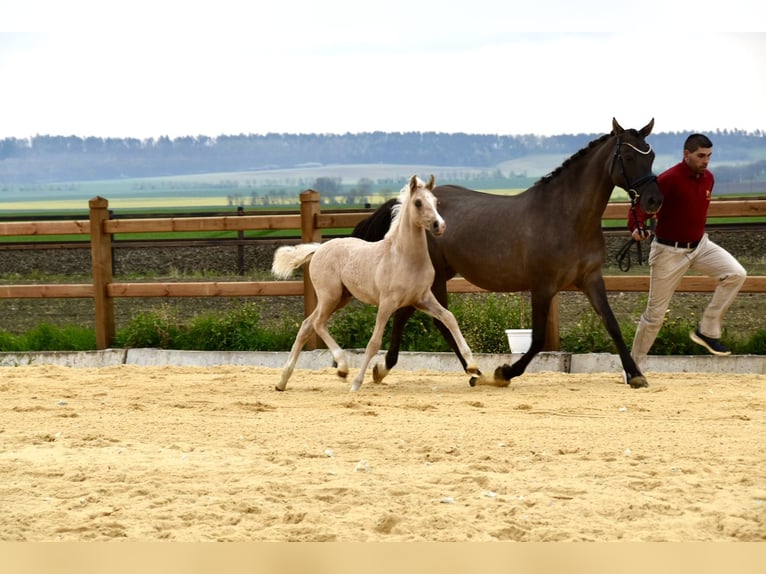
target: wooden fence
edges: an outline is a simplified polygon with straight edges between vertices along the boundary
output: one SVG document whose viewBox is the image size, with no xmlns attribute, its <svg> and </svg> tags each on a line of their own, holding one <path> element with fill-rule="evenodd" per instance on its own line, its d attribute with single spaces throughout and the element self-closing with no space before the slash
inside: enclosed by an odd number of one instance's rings
<svg viewBox="0 0 766 574">
<path fill-rule="evenodd" d="M 234 297 L 257 296 L 303 296 L 306 315 L 315 308 L 316 299 L 307 270 L 302 281 L 165 282 L 143 283 L 113 281 L 112 235 L 118 233 L 142 233 L 265 230 L 300 230 L 302 242 L 317 242 L 322 240 L 322 229 L 351 228 L 369 214 L 364 212 L 321 213 L 319 192 L 308 190 L 300 194 L 300 214 L 172 218 L 125 219 L 109 219 L 108 200 L 99 197 L 89 200 L 89 220 L 12 222 L 0 223 L 0 236 L 90 235 L 92 262 L 92 283 L 81 284 L 0 285 L 0 298 L 93 298 L 94 304 L 97 349 L 104 349 L 113 344 L 115 335 L 114 299 L 118 297 Z M 766 199 L 748 200 L 716 200 L 711 203 L 709 217 L 725 217 L 766 216 Z M 607 291 L 648 291 L 649 276 L 605 276 Z M 678 290 L 689 292 L 713 292 L 716 283 L 714 278 L 685 276 Z M 548 330 L 548 350 L 559 350 L 559 319 L 557 297 L 552 304 Z M 742 292 L 766 293 L 766 276 L 749 276 L 743 286 Z M 453 278 L 448 284 L 449 293 L 463 293 L 484 291 L 461 278 Z M 604 213 L 603 219 L 626 219 L 628 208 L 627 203 L 610 203 Z M 316 338 L 308 346 L 317 346 Z"/>
</svg>

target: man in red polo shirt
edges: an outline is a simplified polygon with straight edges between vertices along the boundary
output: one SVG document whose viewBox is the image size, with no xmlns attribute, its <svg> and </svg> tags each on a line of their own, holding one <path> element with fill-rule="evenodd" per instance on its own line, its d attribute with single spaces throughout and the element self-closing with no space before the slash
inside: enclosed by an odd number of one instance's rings
<svg viewBox="0 0 766 574">
<path fill-rule="evenodd" d="M 639 321 L 633 342 L 631 355 L 643 373 L 647 355 L 660 329 L 671 298 L 687 270 L 692 269 L 718 280 L 712 299 L 706 308 L 695 331 L 690 333 L 691 340 L 716 355 L 727 355 L 731 353 L 720 341 L 723 317 L 735 298 L 746 278 L 746 270 L 730 253 L 710 240 L 704 230 L 715 177 L 708 169 L 713 144 L 707 136 L 693 133 L 684 141 L 683 160 L 658 176 L 658 185 L 663 194 L 663 204 L 656 216 L 656 226 L 648 260 L 650 267 L 650 284 L 647 306 Z M 644 240 L 652 236 L 645 226 L 647 215 L 638 207 L 634 218 L 633 210 L 629 211 L 628 226 L 635 240 Z"/>
</svg>

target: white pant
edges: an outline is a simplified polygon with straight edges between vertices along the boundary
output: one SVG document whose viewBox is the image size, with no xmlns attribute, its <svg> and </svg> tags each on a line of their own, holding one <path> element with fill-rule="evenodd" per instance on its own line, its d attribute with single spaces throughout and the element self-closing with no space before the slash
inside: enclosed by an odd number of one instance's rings
<svg viewBox="0 0 766 574">
<path fill-rule="evenodd" d="M 746 278 L 746 271 L 738 261 L 727 251 L 710 240 L 706 232 L 695 250 L 691 250 L 664 245 L 656 241 L 652 242 L 648 261 L 650 266 L 650 284 L 647 306 L 639 321 L 633 342 L 631 355 L 639 368 L 643 373 L 647 355 L 660 330 L 672 296 L 686 272 L 691 269 L 708 276 L 717 278 L 718 282 L 712 298 L 705 310 L 699 323 L 699 331 L 707 337 L 720 338 L 723 317 L 735 298 Z"/>
</svg>

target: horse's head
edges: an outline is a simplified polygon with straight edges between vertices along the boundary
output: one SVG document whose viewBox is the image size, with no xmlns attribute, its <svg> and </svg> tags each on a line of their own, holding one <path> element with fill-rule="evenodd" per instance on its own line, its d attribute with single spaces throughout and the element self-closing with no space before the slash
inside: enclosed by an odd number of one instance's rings
<svg viewBox="0 0 766 574">
<path fill-rule="evenodd" d="M 403 190 L 402 205 L 401 209 L 408 210 L 410 220 L 413 225 L 429 230 L 433 235 L 438 236 L 442 234 L 446 228 L 446 223 L 437 210 L 438 201 L 432 192 L 435 186 L 435 179 L 432 174 L 427 184 L 414 175 L 410 179 L 407 187 Z"/>
<path fill-rule="evenodd" d="M 663 197 L 657 183 L 657 177 L 652 171 L 652 166 L 655 156 L 653 149 L 645 140 L 652 130 L 654 123 L 654 118 L 645 126 L 639 130 L 632 129 L 624 130 L 613 117 L 613 128 L 612 135 L 616 136 L 615 151 L 611 160 L 610 175 L 614 184 L 624 189 L 628 192 L 632 203 L 637 202 L 645 212 L 650 214 L 658 211 L 662 205 Z"/>
</svg>

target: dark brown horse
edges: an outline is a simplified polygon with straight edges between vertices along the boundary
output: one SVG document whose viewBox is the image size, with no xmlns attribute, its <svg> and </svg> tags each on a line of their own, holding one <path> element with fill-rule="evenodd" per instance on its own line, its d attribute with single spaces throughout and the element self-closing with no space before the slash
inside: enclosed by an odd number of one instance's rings
<svg viewBox="0 0 766 574">
<path fill-rule="evenodd" d="M 605 249 L 601 218 L 615 185 L 627 190 L 633 203 L 638 202 L 647 213 L 655 213 L 661 207 L 662 197 L 652 170 L 654 152 L 645 139 L 652 131 L 654 120 L 639 130 L 622 128 L 613 118 L 613 130 L 574 154 L 552 173 L 542 178 L 526 191 L 514 196 L 491 195 L 452 185 L 435 187 L 434 192 L 439 201 L 439 211 L 448 223 L 445 233 L 438 238 L 429 236 L 429 253 L 436 272 L 432 290 L 442 305 L 447 306 L 447 280 L 458 274 L 479 287 L 496 292 L 531 291 L 533 337 L 530 349 L 515 364 L 496 367 L 493 380 L 477 382 L 505 386 L 514 377 L 520 376 L 544 344 L 551 300 L 561 290 L 573 284 L 586 295 L 617 347 L 628 384 L 635 388 L 648 386 L 647 382 L 630 355 L 608 301 L 602 273 Z M 374 379 L 380 381 L 396 363 L 405 323 L 414 312 L 414 308 L 403 308 L 395 313 L 391 344 L 384 363 L 374 367 Z M 389 226 L 391 205 L 389 201 L 356 227 L 353 234 L 369 241 L 381 240 Z M 437 322 L 438 328 L 466 367 L 447 329 Z"/>
</svg>

